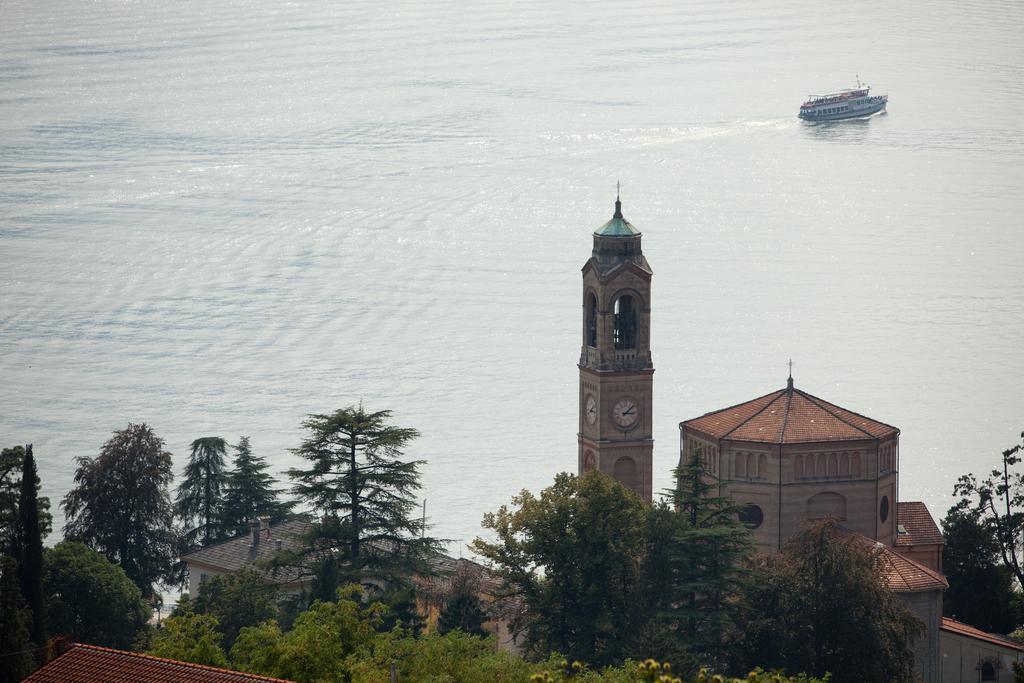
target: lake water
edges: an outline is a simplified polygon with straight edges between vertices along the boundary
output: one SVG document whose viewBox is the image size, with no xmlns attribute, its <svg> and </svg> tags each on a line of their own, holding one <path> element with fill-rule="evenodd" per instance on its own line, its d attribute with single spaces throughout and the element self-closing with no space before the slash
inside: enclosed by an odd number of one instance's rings
<svg viewBox="0 0 1024 683">
<path fill-rule="evenodd" d="M 619 179 L 626 217 L 644 232 L 644 250 L 654 270 L 655 488 L 667 487 L 678 455 L 678 422 L 783 387 L 791 356 L 798 388 L 902 428 L 901 499 L 922 500 L 941 518 L 960 473 L 988 470 L 1024 428 L 1024 2 L 599 1 L 266 3 L 249 0 L 150 2 L 5 0 L 0 12 L 0 444 L 34 442 L 46 494 L 59 500 L 71 484 L 76 456 L 94 456 L 110 433 L 131 421 L 151 423 L 181 464 L 195 437 L 247 435 L 278 472 L 294 465 L 303 416 L 361 402 L 423 432 L 408 454 L 422 459 L 427 515 L 455 552 L 479 533 L 480 518 L 523 488 L 539 490 L 560 470 L 575 469 L 582 266 L 591 251 L 591 231 L 609 219 Z M 806 93 L 853 85 L 857 75 L 890 98 L 889 112 L 867 120 L 813 126 L 795 118 Z"/>
</svg>

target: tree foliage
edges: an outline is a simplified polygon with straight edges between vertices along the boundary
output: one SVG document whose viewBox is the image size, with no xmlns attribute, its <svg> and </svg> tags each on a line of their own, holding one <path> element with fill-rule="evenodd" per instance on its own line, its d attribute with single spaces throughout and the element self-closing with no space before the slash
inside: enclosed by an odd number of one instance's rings
<svg viewBox="0 0 1024 683">
<path fill-rule="evenodd" d="M 924 625 L 900 600 L 881 579 L 881 552 L 863 538 L 840 533 L 831 520 L 812 526 L 793 538 L 779 554 L 761 558 L 753 581 L 749 583 L 746 597 L 751 609 L 741 630 L 743 636 L 735 649 L 738 667 L 746 668 L 756 664 L 819 675 L 831 672 L 835 683 L 878 681 L 909 683 L 914 680 L 912 640 L 924 634 Z"/>
<path fill-rule="evenodd" d="M 467 634 L 483 637 L 487 635 L 483 625 L 488 619 L 479 596 L 481 591 L 481 574 L 479 569 L 468 564 L 460 564 L 450 579 L 448 590 L 443 597 L 443 605 L 438 617 L 437 630 L 441 635 L 457 629 Z"/>
<path fill-rule="evenodd" d="M 0 554 L 8 554 L 16 558 L 19 554 L 19 501 L 21 494 L 22 468 L 25 456 L 25 448 L 21 445 L 0 450 Z M 52 522 L 49 498 L 38 496 L 38 484 L 37 486 L 37 505 L 39 513 L 40 535 L 44 540 L 51 530 Z"/>
<path fill-rule="evenodd" d="M 237 572 L 215 576 L 201 584 L 197 595 L 190 605 L 195 613 L 211 615 L 219 622 L 218 630 L 224 636 L 223 645 L 226 650 L 230 650 L 242 628 L 250 626 L 256 626 L 263 622 L 277 617 L 277 587 L 267 581 L 262 574 L 250 569 L 243 569 Z"/>
<path fill-rule="evenodd" d="M 223 537 L 247 533 L 249 521 L 265 516 L 269 517 L 272 524 L 282 521 L 290 515 L 293 504 L 280 499 L 281 491 L 274 489 L 275 479 L 267 473 L 268 466 L 264 458 L 253 455 L 249 437 L 241 436 L 237 445 L 233 446 L 234 452 L 232 467 L 227 473 L 223 491 L 223 505 L 220 530 Z"/>
<path fill-rule="evenodd" d="M 338 590 L 338 599 L 334 602 L 315 601 L 308 610 L 299 615 L 290 631 L 284 632 L 272 620 L 259 627 L 242 629 L 231 651 L 231 657 L 237 667 L 245 671 L 303 682 L 308 681 L 342 681 L 351 679 L 351 656 L 372 641 L 388 609 L 379 603 L 363 604 L 358 597 L 362 589 L 354 584 Z"/>
<path fill-rule="evenodd" d="M 34 648 L 31 639 L 29 627 L 31 616 L 20 592 L 17 563 L 13 557 L 5 554 L 0 560 L 0 654 L 5 655 L 0 658 L 0 683 L 13 683 L 21 680 L 34 670 Z"/>
<path fill-rule="evenodd" d="M 42 581 L 43 550 L 39 508 L 37 494 L 40 484 L 31 444 L 25 448 L 18 504 L 20 545 L 19 568 L 21 592 L 31 612 L 31 639 L 38 648 L 44 646 L 47 642 Z"/>
<path fill-rule="evenodd" d="M 1000 547 L 991 524 L 982 519 L 976 510 L 954 506 L 948 512 L 942 523 L 945 544 L 943 554 L 943 567 L 949 586 L 943 597 L 943 613 L 985 631 L 997 633 L 1009 633 L 1020 623 L 1014 606 L 1018 601 L 1014 592 L 1014 573 L 1000 561 Z"/>
<path fill-rule="evenodd" d="M 75 484 L 61 503 L 66 513 L 65 537 L 69 540 L 79 540 L 119 565 L 147 597 L 153 595 L 153 583 L 169 574 L 176 549 L 176 536 L 173 524 L 173 511 L 168 490 L 173 477 L 171 454 L 163 449 L 164 442 L 145 423 L 131 424 L 125 429 L 114 433 L 95 458 L 80 457 L 74 479 Z"/>
<path fill-rule="evenodd" d="M 403 450 L 418 434 L 417 430 L 389 425 L 390 411 L 367 412 L 361 405 L 326 414 L 311 415 L 302 425 L 311 432 L 294 453 L 309 463 L 308 469 L 291 469 L 288 474 L 294 481 L 293 493 L 320 514 L 320 520 L 312 526 L 305 563 L 337 562 L 340 580 L 361 583 L 369 578 L 404 580 L 411 571 L 426 571 L 426 557 L 438 548 L 437 541 L 424 535 L 424 523 L 416 515 L 416 493 L 420 487 L 418 467 L 424 462 L 403 460 Z"/>
<path fill-rule="evenodd" d="M 192 441 L 189 460 L 184 471 L 184 477 L 177 490 L 175 512 L 185 525 L 184 540 L 188 547 L 204 546 L 221 537 L 221 519 L 224 505 L 223 494 L 227 477 L 224 460 L 227 444 L 222 437 L 204 437 Z"/>
<path fill-rule="evenodd" d="M 121 649 L 131 648 L 147 621 L 151 612 L 139 589 L 120 567 L 111 563 L 106 557 L 80 543 L 65 541 L 45 550 L 42 577 L 50 630 L 55 634 L 69 636 L 74 641 Z"/>
<path fill-rule="evenodd" d="M 736 598 L 743 593 L 749 581 L 747 567 L 753 555 L 753 542 L 749 533 L 738 521 L 743 508 L 722 494 L 722 484 L 705 466 L 700 450 L 695 450 L 675 472 L 676 485 L 672 492 L 672 507 L 675 513 L 667 519 L 669 535 L 664 544 L 666 549 L 663 599 L 658 610 L 660 621 L 677 634 L 698 661 L 718 666 L 722 664 L 726 640 L 732 635 L 743 604 Z"/>
<path fill-rule="evenodd" d="M 525 490 L 511 500 L 515 509 L 504 506 L 484 517 L 483 526 L 493 531 L 498 540 L 491 542 L 478 538 L 471 544 L 474 550 L 489 561 L 506 581 L 510 594 L 526 603 L 526 622 L 516 625 L 526 629 L 527 645 L 535 655 L 554 649 L 574 659 L 603 663 L 622 659 L 638 619 L 634 597 L 639 576 L 639 560 L 643 546 L 646 509 L 638 497 L 604 474 L 592 472 L 579 477 L 563 473 L 556 476 L 554 484 L 536 496 Z"/>
<path fill-rule="evenodd" d="M 193 613 L 187 613 L 179 616 L 168 617 L 154 636 L 152 646 L 148 653 L 154 656 L 216 667 L 228 667 L 228 661 L 221 645 L 222 635 L 217 631 L 218 621 L 212 616 Z"/>
<path fill-rule="evenodd" d="M 991 527 L 1003 562 L 1013 573 L 1018 583 L 1018 588 L 1024 589 L 1024 473 L 1013 470 L 1021 461 L 1024 450 L 1024 432 L 1021 433 L 1022 443 L 1003 451 L 1000 466 L 991 470 L 988 477 L 980 481 L 971 473 L 961 476 L 954 488 L 954 495 L 960 497 L 956 507 L 963 511 L 971 511 L 985 524 Z"/>
</svg>

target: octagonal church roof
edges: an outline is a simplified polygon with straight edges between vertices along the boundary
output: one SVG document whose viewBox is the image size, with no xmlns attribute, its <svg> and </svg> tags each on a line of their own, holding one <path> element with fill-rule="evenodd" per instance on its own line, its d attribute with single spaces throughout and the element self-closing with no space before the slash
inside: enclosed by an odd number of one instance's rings
<svg viewBox="0 0 1024 683">
<path fill-rule="evenodd" d="M 702 416 L 682 422 L 681 426 L 698 431 L 715 438 L 762 443 L 780 444 L 809 443 L 872 439 L 879 439 L 898 434 L 897 428 L 835 405 L 793 387 L 791 378 L 787 387 L 743 403 L 708 413 Z"/>
</svg>

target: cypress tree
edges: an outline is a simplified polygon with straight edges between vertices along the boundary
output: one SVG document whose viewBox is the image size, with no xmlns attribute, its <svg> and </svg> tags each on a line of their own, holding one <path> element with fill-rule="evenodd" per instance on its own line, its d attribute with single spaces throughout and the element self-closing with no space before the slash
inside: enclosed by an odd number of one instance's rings
<svg viewBox="0 0 1024 683">
<path fill-rule="evenodd" d="M 20 551 L 19 573 L 21 593 L 32 613 L 31 632 L 32 640 L 36 646 L 41 647 L 46 644 L 45 619 L 45 608 L 42 585 L 43 563 L 43 552 L 37 496 L 39 482 L 31 443 L 26 448 L 22 469 L 22 474 L 19 501 Z"/>
<path fill-rule="evenodd" d="M 17 562 L 13 557 L 5 555 L 0 560 L 0 654 L 5 655 L 0 658 L 0 683 L 4 683 L 20 681 L 34 669 L 33 650 L 28 627 L 30 619 L 19 589 Z"/>
<path fill-rule="evenodd" d="M 222 494 L 226 478 L 224 458 L 227 444 L 222 437 L 205 437 L 192 441 L 189 461 L 184 472 L 184 479 L 177 489 L 175 512 L 188 528 L 184 535 L 185 542 L 191 546 L 199 544 L 205 545 L 221 537 L 219 521 L 223 506 Z"/>
</svg>

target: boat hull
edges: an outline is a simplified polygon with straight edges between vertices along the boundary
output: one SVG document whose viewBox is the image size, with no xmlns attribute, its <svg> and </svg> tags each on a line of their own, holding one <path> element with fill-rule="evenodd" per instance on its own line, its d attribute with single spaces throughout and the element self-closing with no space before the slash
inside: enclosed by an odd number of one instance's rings
<svg viewBox="0 0 1024 683">
<path fill-rule="evenodd" d="M 799 118 L 808 121 L 831 121 L 866 117 L 885 110 L 887 105 L 887 97 L 880 97 L 878 102 L 873 102 L 864 107 L 843 112 L 825 113 L 819 113 L 814 110 L 801 110 L 798 114 Z"/>
</svg>

